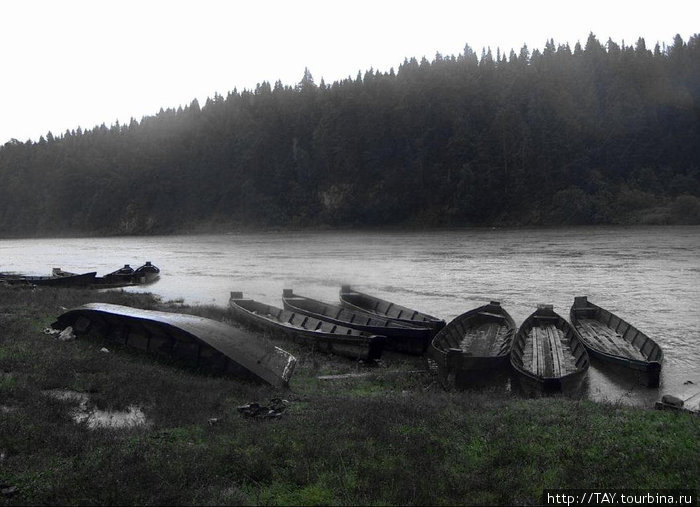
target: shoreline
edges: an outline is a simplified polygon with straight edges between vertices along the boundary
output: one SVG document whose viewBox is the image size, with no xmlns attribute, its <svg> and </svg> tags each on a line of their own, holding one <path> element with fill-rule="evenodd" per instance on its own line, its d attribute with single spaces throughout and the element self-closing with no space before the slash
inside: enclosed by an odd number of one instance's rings
<svg viewBox="0 0 700 507">
<path fill-rule="evenodd" d="M 167 232 L 151 232 L 128 234 L 112 233 L 106 234 L 75 231 L 59 235 L 51 233 L 32 235 L 0 235 L 0 240 L 67 239 L 96 238 L 111 238 L 128 237 L 132 238 L 221 235 L 252 234 L 297 233 L 435 233 L 455 231 L 513 231 L 573 229 L 581 230 L 590 229 L 599 229 L 670 228 L 699 228 L 700 224 L 648 224 L 636 223 L 634 224 L 592 224 L 570 225 L 563 224 L 541 225 L 479 225 L 420 227 L 410 226 L 363 226 L 359 227 L 349 226 L 338 227 L 324 226 L 306 226 L 302 227 L 292 226 L 267 226 L 263 227 L 249 226 L 201 228 L 185 228 Z"/>
<path fill-rule="evenodd" d="M 3 489 L 15 488 L 10 496 L 0 496 L 2 505 L 49 503 L 193 504 L 539 504 L 545 489 L 562 488 L 667 489 L 696 487 L 700 470 L 700 419 L 693 415 L 558 397 L 530 399 L 493 391 L 444 391 L 426 374 L 396 375 L 390 372 L 419 370 L 414 359 L 399 355 L 387 357 L 382 366 L 371 368 L 287 342 L 281 345 L 298 357 L 297 369 L 288 389 L 282 390 L 246 381 L 204 374 L 94 338 L 60 342 L 40 332 L 60 313 L 85 302 L 101 301 L 153 309 L 167 309 L 227 320 L 227 309 L 161 301 L 152 295 L 109 290 L 100 293 L 77 289 L 0 289 L 0 365 L 3 414 L 0 420 L 0 449 Z M 83 403 L 99 411 L 127 411 L 138 406 L 149 424 L 118 429 L 90 429 L 87 422 L 76 423 L 69 414 Z M 236 408 L 254 401 L 264 404 L 275 398 L 285 399 L 288 407 L 277 420 L 258 420 L 245 416 Z M 42 391 L 64 389 L 85 394 L 77 401 L 47 398 Z M 342 375 L 331 381 L 318 377 Z"/>
</svg>

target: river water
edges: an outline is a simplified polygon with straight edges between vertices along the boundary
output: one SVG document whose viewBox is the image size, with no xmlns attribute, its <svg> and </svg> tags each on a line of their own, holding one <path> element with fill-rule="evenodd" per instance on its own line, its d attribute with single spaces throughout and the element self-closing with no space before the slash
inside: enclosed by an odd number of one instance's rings
<svg viewBox="0 0 700 507">
<path fill-rule="evenodd" d="M 292 288 L 299 294 L 336 303 L 341 283 L 349 283 L 358 289 L 448 320 L 491 299 L 499 300 L 519 325 L 540 303 L 550 303 L 566 319 L 575 295 L 584 295 L 647 333 L 663 347 L 665 355 L 660 388 L 651 389 L 636 385 L 633 379 L 593 359 L 586 394 L 593 399 L 649 406 L 664 393 L 672 393 L 689 388 L 688 380 L 700 389 L 700 226 L 654 227 L 594 227 L 539 229 L 472 229 L 408 232 L 325 231 L 238 233 L 210 235 L 60 239 L 22 239 L 0 240 L 0 270 L 47 275 L 53 266 L 76 272 L 97 271 L 100 276 L 129 263 L 133 268 L 149 260 L 161 268 L 161 280 L 145 289 L 168 299 L 182 299 L 187 303 L 227 305 L 230 290 L 242 291 L 246 296 L 280 306 L 282 288 Z"/>
</svg>

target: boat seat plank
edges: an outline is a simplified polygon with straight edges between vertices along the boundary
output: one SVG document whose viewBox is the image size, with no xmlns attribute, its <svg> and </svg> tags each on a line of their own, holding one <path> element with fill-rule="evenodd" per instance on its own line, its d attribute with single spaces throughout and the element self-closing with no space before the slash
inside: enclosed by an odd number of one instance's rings
<svg viewBox="0 0 700 507">
<path fill-rule="evenodd" d="M 505 317 L 503 315 L 490 312 L 482 311 L 478 313 L 480 314 L 478 315 L 489 317 L 500 319 L 504 319 L 505 321 Z"/>
</svg>

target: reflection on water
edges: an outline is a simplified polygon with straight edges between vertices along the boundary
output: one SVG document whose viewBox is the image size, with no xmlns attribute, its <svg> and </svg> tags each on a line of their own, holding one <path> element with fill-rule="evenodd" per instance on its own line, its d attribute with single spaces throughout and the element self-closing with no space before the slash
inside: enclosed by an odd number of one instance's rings
<svg viewBox="0 0 700 507">
<path fill-rule="evenodd" d="M 0 240 L 0 271 L 19 271 L 34 274 L 48 274 L 53 266 L 72 271 L 96 271 L 102 275 L 128 263 L 139 266 L 148 259 L 161 268 L 161 280 L 148 288 L 168 299 L 184 298 L 186 302 L 226 305 L 230 290 L 243 291 L 247 296 L 280 306 L 282 288 L 293 288 L 298 294 L 336 302 L 341 283 L 356 285 L 362 290 L 448 320 L 491 299 L 500 300 L 519 325 L 541 302 L 552 303 L 558 313 L 566 318 L 575 295 L 587 295 L 592 302 L 609 309 L 658 341 L 666 353 L 660 390 L 645 388 L 594 359 L 589 374 L 588 397 L 624 403 L 650 404 L 662 392 L 672 392 L 689 379 L 700 386 L 700 227 L 586 227 L 566 229 L 492 229 L 409 232 L 288 232 L 240 233 L 222 235 L 71 239 Z"/>
</svg>

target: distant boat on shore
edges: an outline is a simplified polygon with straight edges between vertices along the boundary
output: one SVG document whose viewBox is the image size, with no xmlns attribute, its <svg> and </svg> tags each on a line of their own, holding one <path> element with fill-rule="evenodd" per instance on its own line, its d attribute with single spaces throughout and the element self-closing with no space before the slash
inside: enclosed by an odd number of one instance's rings
<svg viewBox="0 0 700 507">
<path fill-rule="evenodd" d="M 158 280 L 160 272 L 159 268 L 148 261 L 143 265 L 134 270 L 127 264 L 123 267 L 102 277 L 97 277 L 95 272 L 89 272 L 81 274 L 65 271 L 60 268 L 53 268 L 51 275 L 45 276 L 28 275 L 13 273 L 0 273 L 0 282 L 12 285 L 28 285 L 62 287 L 114 288 L 149 284 Z"/>
</svg>

